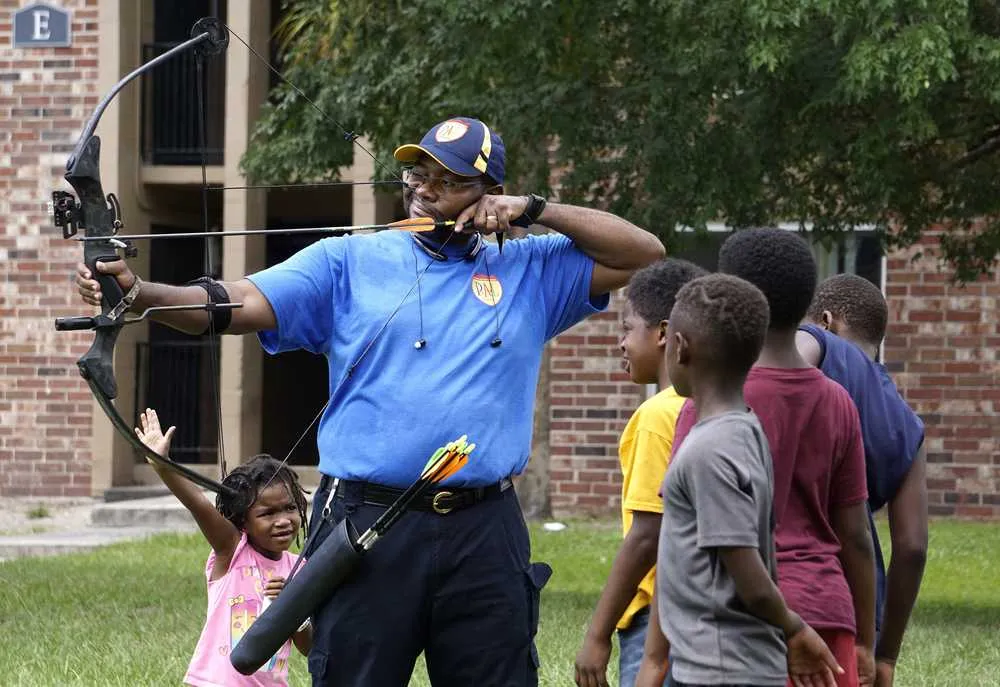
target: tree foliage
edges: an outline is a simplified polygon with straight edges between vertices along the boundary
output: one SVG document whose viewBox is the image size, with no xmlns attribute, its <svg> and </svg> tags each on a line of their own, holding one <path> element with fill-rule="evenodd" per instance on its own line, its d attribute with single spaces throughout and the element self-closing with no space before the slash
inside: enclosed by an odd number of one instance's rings
<svg viewBox="0 0 1000 687">
<path fill-rule="evenodd" d="M 719 220 L 738 227 L 796 220 L 830 233 L 873 224 L 895 245 L 912 245 L 929 227 L 943 226 L 939 248 L 960 280 L 970 279 L 993 266 L 1000 248 L 1000 195 L 992 187 L 1000 171 L 1000 10 L 994 0 L 755 0 L 719 3 L 695 0 L 287 0 L 279 34 L 285 73 L 318 107 L 353 132 L 368 135 L 379 157 L 389 165 L 395 145 L 418 138 L 431 124 L 458 113 L 480 117 L 505 136 L 512 187 L 547 192 L 556 178 L 560 198 L 607 208 L 659 233 L 669 244 L 675 226 L 701 227 Z M 255 179 L 291 181 L 333 177 L 354 155 L 342 132 L 288 86 L 278 86 L 263 113 L 244 167 Z"/>
</svg>

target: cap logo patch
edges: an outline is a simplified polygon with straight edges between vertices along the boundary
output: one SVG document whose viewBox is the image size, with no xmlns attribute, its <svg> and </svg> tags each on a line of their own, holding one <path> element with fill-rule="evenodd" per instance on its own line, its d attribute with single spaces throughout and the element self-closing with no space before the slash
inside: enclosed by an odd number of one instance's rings
<svg viewBox="0 0 1000 687">
<path fill-rule="evenodd" d="M 494 307 L 498 304 L 502 297 L 502 287 L 499 280 L 494 276 L 489 276 L 481 274 L 475 274 L 472 279 L 472 292 L 480 301 L 489 306 Z"/>
<path fill-rule="evenodd" d="M 435 133 L 435 138 L 438 143 L 446 143 L 454 141 L 463 137 L 467 132 L 469 127 L 466 123 L 456 120 L 448 120 L 441 125 Z"/>
</svg>

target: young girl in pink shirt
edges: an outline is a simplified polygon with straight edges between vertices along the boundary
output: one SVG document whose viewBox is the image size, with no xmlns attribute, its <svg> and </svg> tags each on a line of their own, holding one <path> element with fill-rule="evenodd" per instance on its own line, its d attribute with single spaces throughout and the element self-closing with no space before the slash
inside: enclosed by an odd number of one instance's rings
<svg viewBox="0 0 1000 687">
<path fill-rule="evenodd" d="M 230 471 L 222 483 L 236 491 L 237 496 L 219 495 L 214 507 L 194 484 L 167 468 L 151 462 L 163 482 L 191 513 L 212 549 L 206 564 L 208 603 L 206 621 L 184 680 L 185 684 L 195 687 L 283 687 L 287 685 L 288 661 L 292 642 L 303 655 L 308 654 L 312 641 L 312 630 L 307 621 L 260 670 L 250 676 L 241 675 L 230 664 L 229 653 L 268 604 L 280 591 L 297 558 L 287 551 L 297 537 L 306 517 L 306 499 L 295 472 L 269 456 L 258 456 Z M 141 426 L 134 429 L 140 440 L 160 455 L 167 456 L 175 427 L 171 427 L 163 434 L 155 411 L 148 409 L 140 416 Z"/>
</svg>

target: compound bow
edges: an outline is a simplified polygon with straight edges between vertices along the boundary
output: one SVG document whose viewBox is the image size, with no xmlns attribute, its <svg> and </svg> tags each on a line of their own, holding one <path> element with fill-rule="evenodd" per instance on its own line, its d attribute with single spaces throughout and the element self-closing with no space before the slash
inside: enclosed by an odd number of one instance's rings
<svg viewBox="0 0 1000 687">
<path fill-rule="evenodd" d="M 100 138 L 94 133 L 102 115 L 115 96 L 129 83 L 165 61 L 188 51 L 194 51 L 199 59 L 221 53 L 228 47 L 231 29 L 216 18 L 208 17 L 195 22 L 190 38 L 139 67 L 120 80 L 100 102 L 89 119 L 66 165 L 65 179 L 77 194 L 56 190 L 52 195 L 53 221 L 67 239 L 75 238 L 84 244 L 84 263 L 100 285 L 102 297 L 100 315 L 60 318 L 55 321 L 57 331 L 94 330 L 95 338 L 91 347 L 77 362 L 77 366 L 99 404 L 117 431 L 141 455 L 179 473 L 199 486 L 218 493 L 234 493 L 231 488 L 153 451 L 141 442 L 118 412 L 113 402 L 118 394 L 113 365 L 114 346 L 123 326 L 143 321 L 153 313 L 172 310 L 206 310 L 242 307 L 240 303 L 150 307 L 137 317 L 126 317 L 135 295 L 124 293 L 115 277 L 97 271 L 97 263 L 121 260 L 120 250 L 127 258 L 138 254 L 131 240 L 154 238 L 150 235 L 126 237 L 118 234 L 124 225 L 119 201 L 113 193 L 105 195 L 100 178 Z M 211 236 L 232 236 L 262 233 L 282 233 L 344 231 L 359 229 L 393 228 L 409 231 L 426 231 L 449 224 L 423 220 L 405 220 L 399 223 L 351 227 L 280 230 L 250 230 L 238 232 L 213 232 Z M 417 276 L 416 280 L 344 375 L 329 397 L 334 398 L 419 284 L 430 263 Z M 344 132 L 345 138 L 360 148 L 381 166 L 381 162 L 357 140 L 357 136 L 324 112 L 234 32 L 243 45 L 321 114 Z M 328 406 L 329 400 L 303 432 L 283 460 L 283 466 Z M 172 234 L 159 234 L 155 238 L 170 238 Z M 404 184 L 399 178 L 393 183 Z M 76 236 L 82 228 L 83 236 Z"/>
<path fill-rule="evenodd" d="M 115 428 L 140 455 L 174 470 L 201 487 L 217 492 L 233 492 L 229 487 L 153 451 L 140 441 L 112 403 L 117 396 L 117 384 L 114 377 L 113 356 L 116 341 L 123 326 L 143 320 L 157 308 L 152 308 L 135 319 L 125 317 L 133 296 L 124 294 L 116 279 L 97 270 L 97 263 L 119 260 L 118 250 L 122 250 L 126 257 L 133 257 L 138 253 L 128 240 L 117 236 L 123 225 L 120 205 L 114 193 L 105 195 L 100 178 L 100 138 L 94 133 L 102 115 L 117 94 L 130 82 L 162 63 L 183 52 L 194 50 L 206 55 L 218 54 L 226 49 L 229 38 L 225 28 L 217 19 L 205 18 L 195 24 L 191 38 L 137 68 L 119 81 L 99 103 L 87 123 L 67 163 L 64 177 L 77 194 L 56 190 L 52 196 L 54 224 L 62 230 L 64 238 L 73 238 L 81 228 L 86 237 L 95 239 L 84 243 L 84 263 L 100 284 L 102 296 L 101 313 L 93 317 L 73 317 L 56 319 L 56 330 L 94 330 L 95 338 L 89 350 L 78 360 L 77 365 L 98 403 Z M 174 307 L 170 309 L 211 309 L 211 305 Z"/>
</svg>

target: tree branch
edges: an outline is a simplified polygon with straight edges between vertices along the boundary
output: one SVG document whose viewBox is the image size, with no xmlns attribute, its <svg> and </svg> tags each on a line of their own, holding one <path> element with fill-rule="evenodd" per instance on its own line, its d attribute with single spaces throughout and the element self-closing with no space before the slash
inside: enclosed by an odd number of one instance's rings
<svg viewBox="0 0 1000 687">
<path fill-rule="evenodd" d="M 967 166 L 992 153 L 1000 149 L 1000 135 L 996 135 L 989 139 L 984 143 L 973 149 L 954 162 L 951 166 L 952 171 Z"/>
</svg>

